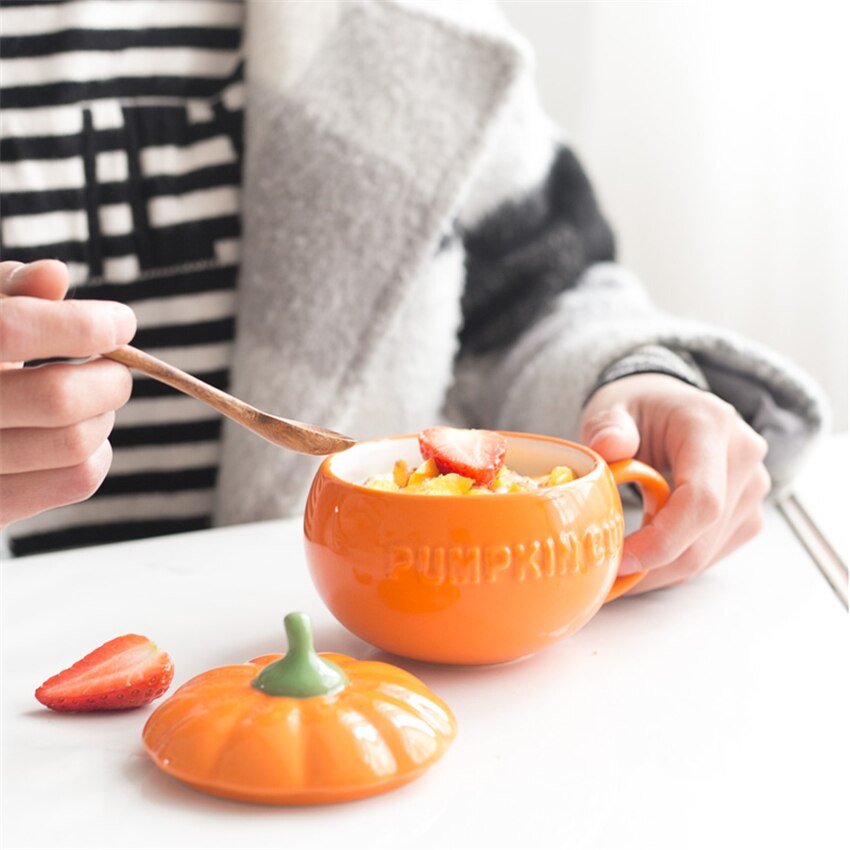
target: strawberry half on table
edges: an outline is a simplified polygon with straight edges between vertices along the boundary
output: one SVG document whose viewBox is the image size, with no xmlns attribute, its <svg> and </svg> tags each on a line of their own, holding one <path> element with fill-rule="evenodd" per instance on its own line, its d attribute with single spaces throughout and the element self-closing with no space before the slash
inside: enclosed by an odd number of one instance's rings
<svg viewBox="0 0 850 850">
<path fill-rule="evenodd" d="M 109 641 L 93 651 L 67 669 L 48 679 L 35 693 L 36 699 L 48 708 L 62 712 L 78 712 L 135 708 L 148 703 L 164 694 L 170 685 L 173 677 L 173 664 L 168 654 L 144 636 L 129 634 Z"/>
<path fill-rule="evenodd" d="M 440 473 L 455 473 L 472 479 L 479 484 L 487 485 L 494 479 L 503 465 L 507 447 L 507 439 L 502 435 L 493 431 L 474 429 L 462 429 L 440 426 L 423 429 L 419 435 L 420 452 L 424 460 L 433 458 Z"/>
</svg>

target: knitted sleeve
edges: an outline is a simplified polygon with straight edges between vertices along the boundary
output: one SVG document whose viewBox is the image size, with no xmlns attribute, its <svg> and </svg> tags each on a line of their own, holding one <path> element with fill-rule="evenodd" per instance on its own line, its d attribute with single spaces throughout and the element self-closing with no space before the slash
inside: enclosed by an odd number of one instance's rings
<svg viewBox="0 0 850 850">
<path fill-rule="evenodd" d="M 560 293 L 575 286 L 582 274 L 595 263 L 615 259 L 614 235 L 599 209 L 591 185 L 574 154 L 564 145 L 558 145 L 546 178 L 522 198 L 506 201 L 476 226 L 463 233 L 467 257 L 467 281 L 462 302 L 464 324 L 460 335 L 462 352 L 478 354 L 506 347 L 547 313 Z M 705 380 L 692 360 L 659 345 L 641 347 L 605 368 L 592 389 L 628 375 L 644 372 L 663 372 L 705 389 Z"/>
<path fill-rule="evenodd" d="M 630 374 L 649 371 L 669 374 L 724 397 L 769 441 L 768 467 L 776 485 L 787 484 L 813 438 L 825 428 L 829 410 L 819 388 L 811 378 L 781 356 L 727 330 L 667 315 L 653 306 L 639 280 L 616 262 L 614 237 L 600 211 L 591 186 L 574 153 L 554 135 L 528 87 L 520 93 L 502 133 L 477 176 L 459 220 L 467 255 L 467 275 L 459 353 L 447 407 L 452 417 L 471 425 L 576 437 L 582 405 L 599 386 Z"/>
</svg>

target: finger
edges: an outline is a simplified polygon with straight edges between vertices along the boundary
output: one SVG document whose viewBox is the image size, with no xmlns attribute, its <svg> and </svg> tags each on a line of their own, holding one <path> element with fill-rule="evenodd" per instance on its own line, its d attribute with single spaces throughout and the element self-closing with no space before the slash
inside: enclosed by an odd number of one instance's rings
<svg viewBox="0 0 850 850">
<path fill-rule="evenodd" d="M 27 368 L 0 372 L 0 396 L 4 400 L 0 412 L 0 428 L 60 428 L 91 419 L 107 411 L 119 409 L 129 399 L 132 389 L 132 377 L 128 369 L 120 364 L 104 359 L 98 359 L 82 364 L 52 364 L 35 368 Z"/>
<path fill-rule="evenodd" d="M 54 357 L 86 357 L 110 351 L 130 341 L 135 333 L 136 325 L 135 315 L 130 308 L 117 302 L 101 301 L 53 301 L 25 296 L 0 298 L 0 361 L 24 361 Z"/>
<path fill-rule="evenodd" d="M 692 579 L 699 573 L 719 562 L 761 531 L 763 521 L 760 510 L 736 526 L 718 536 L 717 541 L 708 540 L 697 545 L 671 564 L 652 571 L 637 585 L 625 595 L 637 595 L 661 588 L 674 586 Z"/>
<path fill-rule="evenodd" d="M 726 500 L 727 473 L 726 440 L 723 435 L 706 433 L 704 429 L 692 429 L 679 444 L 674 443 L 671 460 L 674 488 L 668 502 L 647 525 L 626 538 L 621 574 L 628 574 L 644 569 L 654 570 L 669 564 L 678 558 L 724 515 Z"/>
<path fill-rule="evenodd" d="M 621 404 L 601 410 L 582 422 L 581 439 L 584 444 L 598 453 L 608 462 L 631 458 L 636 455 L 640 444 L 640 437 L 637 426 L 633 418 Z"/>
<path fill-rule="evenodd" d="M 68 273 L 66 264 L 56 260 L 41 260 L 27 264 L 10 261 L 0 263 L 0 291 L 7 295 L 24 295 L 32 297 L 58 301 L 64 298 L 68 287 Z"/>
<path fill-rule="evenodd" d="M 761 460 L 766 456 L 767 444 L 762 437 L 743 423 L 739 422 L 729 446 L 728 471 L 725 514 L 722 520 L 716 524 L 675 561 L 675 578 L 680 581 L 689 579 L 727 555 L 757 532 L 763 523 L 763 503 L 772 486 L 771 478 Z"/>
<path fill-rule="evenodd" d="M 12 261 L 0 262 L 0 297 L 15 295 L 25 295 L 53 300 L 61 300 L 67 291 L 68 281 L 67 267 L 63 263 L 53 260 L 45 260 L 28 264 Z M 3 361 L 0 357 L 0 370 L 7 368 L 18 368 L 23 365 L 23 361 Z"/>
<path fill-rule="evenodd" d="M 729 442 L 728 472 L 724 516 L 676 560 L 678 577 L 682 580 L 692 577 L 718 560 L 719 552 L 730 553 L 734 548 L 729 546 L 729 540 L 736 536 L 740 537 L 740 529 L 744 526 L 759 525 L 761 518 L 763 500 L 771 490 L 771 478 L 761 461 L 766 456 L 766 441 L 742 422 L 736 424 L 733 438 Z"/>
<path fill-rule="evenodd" d="M 15 272 L 24 267 L 24 263 L 17 261 L 2 261 L 0 264 L 0 292 L 8 293 L 8 281 Z"/>
<path fill-rule="evenodd" d="M 652 571 L 629 593 L 635 595 L 656 589 L 681 583 L 690 579 L 707 568 L 717 563 L 760 532 L 763 525 L 763 501 L 771 486 L 770 477 L 763 465 L 750 479 L 739 499 L 726 513 L 723 519 L 676 560 L 670 564 Z"/>
<path fill-rule="evenodd" d="M 112 458 L 112 451 L 109 443 L 105 442 L 83 463 L 62 469 L 5 475 L 0 476 L 0 528 L 27 517 L 33 516 L 51 508 L 82 501 L 91 496 L 99 487 L 107 474 Z"/>
<path fill-rule="evenodd" d="M 674 586 L 681 583 L 686 580 L 682 577 L 673 565 L 660 568 L 650 572 L 636 585 L 624 594 L 624 596 L 640 595 L 652 591 Z"/>
<path fill-rule="evenodd" d="M 715 536 L 702 568 L 713 565 L 735 551 L 739 547 L 759 533 L 764 526 L 764 501 L 772 487 L 772 480 L 766 468 L 760 464 L 749 478 L 738 500 L 729 512 L 730 521 L 726 533 L 722 536 Z"/>
<path fill-rule="evenodd" d="M 682 583 L 691 579 L 714 562 L 714 555 L 720 541 L 726 541 L 730 535 L 732 521 L 731 517 L 725 517 L 677 558 L 669 564 L 651 571 L 639 584 L 642 592 Z"/>
<path fill-rule="evenodd" d="M 760 508 L 738 525 L 732 534 L 724 542 L 722 546 L 713 557 L 710 565 L 720 562 L 746 543 L 760 534 L 764 526 L 764 510 Z"/>
<path fill-rule="evenodd" d="M 767 455 L 769 450 L 769 443 L 764 437 L 750 426 L 741 421 L 740 426 L 743 430 L 743 434 L 739 440 L 740 446 L 738 454 L 743 462 L 752 462 L 759 463 L 763 462 Z"/>
<path fill-rule="evenodd" d="M 106 441 L 114 425 L 115 411 L 108 411 L 91 419 L 61 428 L 25 428 L 7 429 L 0 432 L 0 469 L 6 474 L 64 468 L 81 463 L 93 454 L 102 443 Z"/>
</svg>

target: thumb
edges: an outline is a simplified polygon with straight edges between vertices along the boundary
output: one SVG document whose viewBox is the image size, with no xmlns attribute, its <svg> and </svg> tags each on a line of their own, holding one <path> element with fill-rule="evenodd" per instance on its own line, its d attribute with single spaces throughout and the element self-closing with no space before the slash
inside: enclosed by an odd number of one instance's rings
<svg viewBox="0 0 850 850">
<path fill-rule="evenodd" d="M 601 455 L 607 463 L 634 457 L 640 445 L 640 437 L 636 422 L 621 404 L 600 410 L 582 422 L 581 433 L 581 442 Z"/>
</svg>

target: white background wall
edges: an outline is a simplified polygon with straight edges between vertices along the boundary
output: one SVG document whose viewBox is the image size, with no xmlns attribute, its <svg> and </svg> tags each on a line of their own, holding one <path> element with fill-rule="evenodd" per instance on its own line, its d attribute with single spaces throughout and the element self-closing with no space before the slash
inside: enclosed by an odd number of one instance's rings
<svg viewBox="0 0 850 850">
<path fill-rule="evenodd" d="M 731 327 L 790 356 L 818 379 L 833 400 L 836 429 L 847 429 L 848 303 L 848 109 L 847 16 L 836 3 L 572 2 L 503 0 L 498 4 L 537 51 L 539 85 L 544 107 L 565 131 L 591 175 L 604 208 L 617 233 L 621 261 L 639 274 L 659 305 L 666 309 Z"/>
</svg>

